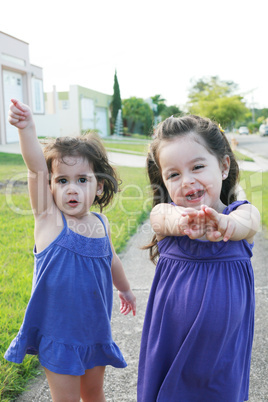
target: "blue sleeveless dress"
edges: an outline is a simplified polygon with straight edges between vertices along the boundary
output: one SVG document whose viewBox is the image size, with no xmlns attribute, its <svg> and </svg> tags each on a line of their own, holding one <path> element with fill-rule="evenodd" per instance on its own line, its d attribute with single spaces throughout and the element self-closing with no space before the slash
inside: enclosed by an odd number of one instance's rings
<svg viewBox="0 0 268 402">
<path fill-rule="evenodd" d="M 118 368 L 126 367 L 126 363 L 118 347 L 113 341 L 110 324 L 113 300 L 113 288 L 111 272 L 112 250 L 104 222 L 99 214 L 95 214 L 104 225 L 106 236 L 101 238 L 88 238 L 74 232 L 68 228 L 65 218 L 62 213 L 64 224 L 62 232 L 46 249 L 39 253 L 34 250 L 35 264 L 32 293 L 25 315 L 23 323 L 16 338 L 12 341 L 4 357 L 11 362 L 21 363 L 26 354 L 38 354 L 39 361 L 46 368 L 55 373 L 81 376 L 86 370 L 98 366 L 111 365 Z"/>
<path fill-rule="evenodd" d="M 148 302 L 141 343 L 138 380 L 138 402 L 241 402 L 248 399 L 250 362 L 254 327 L 254 280 L 251 262 L 253 245 L 244 240 L 240 241 L 215 242 L 192 240 L 187 236 L 180 237 L 166 237 L 158 243 L 160 254 Z M 233 203 L 224 209 L 223 214 L 228 214 L 246 201 Z"/>
</svg>

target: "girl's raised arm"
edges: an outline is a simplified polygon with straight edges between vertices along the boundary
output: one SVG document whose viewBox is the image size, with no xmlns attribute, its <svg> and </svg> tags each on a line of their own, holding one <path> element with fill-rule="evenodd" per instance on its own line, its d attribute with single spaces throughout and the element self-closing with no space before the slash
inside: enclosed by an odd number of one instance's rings
<svg viewBox="0 0 268 402">
<path fill-rule="evenodd" d="M 35 126 L 30 108 L 24 104 L 15 99 L 12 98 L 9 113 L 9 123 L 18 128 L 21 151 L 24 160 L 28 168 L 28 179 L 30 196 L 32 208 L 35 215 L 38 215 L 48 209 L 52 200 L 52 196 L 49 190 L 48 173 L 47 167 L 43 152 L 37 137 Z"/>
</svg>

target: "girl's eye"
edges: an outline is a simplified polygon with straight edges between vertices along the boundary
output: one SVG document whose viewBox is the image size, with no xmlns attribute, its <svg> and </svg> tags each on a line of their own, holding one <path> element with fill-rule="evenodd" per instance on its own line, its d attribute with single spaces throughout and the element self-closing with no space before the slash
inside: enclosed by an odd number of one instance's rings
<svg viewBox="0 0 268 402">
<path fill-rule="evenodd" d="M 168 178 L 169 179 L 175 178 L 176 177 L 180 175 L 177 173 L 173 173 L 169 175 Z"/>
<path fill-rule="evenodd" d="M 60 180 L 59 178 L 58 183 L 62 184 L 66 184 L 67 182 L 67 180 L 63 178 L 61 179 Z"/>
<path fill-rule="evenodd" d="M 194 169 L 192 170 L 199 170 L 205 167 L 203 166 L 205 165 L 198 165 L 194 166 Z"/>
<path fill-rule="evenodd" d="M 85 178 L 80 178 L 79 181 L 81 183 L 86 183 L 87 181 L 87 179 Z"/>
</svg>

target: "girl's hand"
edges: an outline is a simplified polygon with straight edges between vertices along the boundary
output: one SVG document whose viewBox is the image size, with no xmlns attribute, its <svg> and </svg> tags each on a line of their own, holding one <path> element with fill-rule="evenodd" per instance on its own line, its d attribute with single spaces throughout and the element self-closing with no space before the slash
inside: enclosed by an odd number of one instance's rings
<svg viewBox="0 0 268 402">
<path fill-rule="evenodd" d="M 212 208 L 204 206 L 203 209 L 205 211 L 206 219 L 206 223 L 207 227 L 206 234 L 207 239 L 211 241 L 219 241 L 221 237 L 224 242 L 227 242 L 233 235 L 235 230 L 236 224 L 230 215 L 221 214 L 216 211 Z"/>
<path fill-rule="evenodd" d="M 118 291 L 118 293 L 120 300 L 120 312 L 125 315 L 126 315 L 132 310 L 134 317 L 136 314 L 136 298 L 131 290 L 127 290 L 129 291 Z"/>
<path fill-rule="evenodd" d="M 11 99 L 11 103 L 9 111 L 9 117 L 8 119 L 10 124 L 13 125 L 19 129 L 22 130 L 29 127 L 33 124 L 33 120 L 31 111 L 29 107 L 15 99 Z"/>
<path fill-rule="evenodd" d="M 194 239 L 202 237 L 206 232 L 206 221 L 205 212 L 202 210 L 197 210 L 193 208 L 185 208 L 181 215 L 182 215 L 180 221 L 179 220 L 179 225 L 181 232 L 188 236 L 189 238 Z"/>
</svg>

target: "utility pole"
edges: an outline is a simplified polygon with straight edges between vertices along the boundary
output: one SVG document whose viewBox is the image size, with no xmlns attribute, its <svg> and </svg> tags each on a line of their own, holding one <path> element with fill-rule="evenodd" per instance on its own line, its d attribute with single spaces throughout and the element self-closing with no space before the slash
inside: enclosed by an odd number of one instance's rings
<svg viewBox="0 0 268 402">
<path fill-rule="evenodd" d="M 254 91 L 259 88 L 255 88 L 246 92 L 242 93 L 242 96 L 248 95 L 248 94 L 252 93 L 251 108 L 250 106 L 252 113 L 252 122 L 255 123 L 255 110 L 254 105 L 255 107 L 254 96 Z"/>
<path fill-rule="evenodd" d="M 255 123 L 255 113 L 254 104 L 255 106 L 254 101 L 254 97 L 252 93 L 252 122 Z"/>
</svg>

